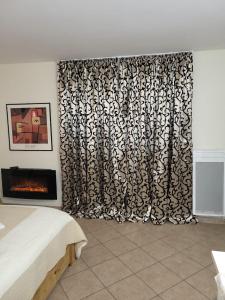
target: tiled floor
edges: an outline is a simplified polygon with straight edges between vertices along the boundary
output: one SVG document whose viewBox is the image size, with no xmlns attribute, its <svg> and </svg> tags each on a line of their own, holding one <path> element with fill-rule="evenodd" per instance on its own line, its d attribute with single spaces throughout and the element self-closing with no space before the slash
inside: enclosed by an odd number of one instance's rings
<svg viewBox="0 0 225 300">
<path fill-rule="evenodd" d="M 77 219 L 86 234 L 89 241 L 87 247 L 83 250 L 81 258 L 65 272 L 62 278 L 50 296 L 48 300 L 77 300 L 81 299 L 94 300 L 110 300 L 114 299 L 123 300 L 193 300 L 216 300 L 216 286 L 214 280 L 215 273 L 211 257 L 211 250 L 225 250 L 225 224 L 216 224 L 204 223 L 185 225 L 173 225 L 169 223 L 160 226 L 150 224 L 130 223 L 119 224 L 113 221 Z"/>
</svg>

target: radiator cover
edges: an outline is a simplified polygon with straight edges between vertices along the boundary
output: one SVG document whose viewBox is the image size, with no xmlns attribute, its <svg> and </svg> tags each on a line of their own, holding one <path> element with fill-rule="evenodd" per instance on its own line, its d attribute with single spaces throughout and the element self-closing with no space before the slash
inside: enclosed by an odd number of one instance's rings
<svg viewBox="0 0 225 300">
<path fill-rule="evenodd" d="M 225 160 L 225 153 L 222 151 L 194 151 L 193 156 L 193 213 L 197 215 L 208 216 L 225 216 L 224 209 L 225 209 L 224 200 L 225 190 L 224 192 L 225 182 L 224 174 Z"/>
</svg>

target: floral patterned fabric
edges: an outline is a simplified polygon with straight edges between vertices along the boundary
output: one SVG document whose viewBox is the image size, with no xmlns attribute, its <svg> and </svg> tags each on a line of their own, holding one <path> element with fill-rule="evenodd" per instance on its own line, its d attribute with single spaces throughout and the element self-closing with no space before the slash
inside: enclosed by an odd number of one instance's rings
<svg viewBox="0 0 225 300">
<path fill-rule="evenodd" d="M 192 96 L 193 82 L 192 77 L 193 65 L 191 52 L 174 54 L 136 57 L 72 61 L 63 61 L 58 63 L 58 85 L 60 116 L 60 136 L 61 142 L 60 151 L 62 171 L 63 191 L 63 209 L 71 214 L 93 218 L 115 219 L 121 222 L 128 220 L 132 221 L 141 220 L 161 224 L 168 220 L 174 223 L 187 223 L 196 221 L 192 214 Z"/>
</svg>

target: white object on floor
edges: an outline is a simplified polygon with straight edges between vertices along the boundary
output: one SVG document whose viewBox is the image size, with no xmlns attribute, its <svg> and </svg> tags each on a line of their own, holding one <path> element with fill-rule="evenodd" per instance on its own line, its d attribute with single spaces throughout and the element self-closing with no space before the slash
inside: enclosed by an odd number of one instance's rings
<svg viewBox="0 0 225 300">
<path fill-rule="evenodd" d="M 217 300 L 224 300 L 225 298 L 225 252 L 217 251 L 212 251 L 212 255 L 214 264 L 218 272 L 219 273 L 215 276 L 215 280 L 217 285 L 218 294 L 217 295 Z"/>
<path fill-rule="evenodd" d="M 0 224 L 0 230 L 6 227 L 5 226 L 5 225 L 1 223 Z"/>
</svg>

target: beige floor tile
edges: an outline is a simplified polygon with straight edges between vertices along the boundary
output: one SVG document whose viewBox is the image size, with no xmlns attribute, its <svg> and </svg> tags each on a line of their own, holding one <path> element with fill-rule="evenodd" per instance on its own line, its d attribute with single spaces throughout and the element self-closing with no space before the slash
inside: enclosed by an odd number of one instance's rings
<svg viewBox="0 0 225 300">
<path fill-rule="evenodd" d="M 104 229 L 93 232 L 94 237 L 98 240 L 103 243 L 113 239 L 121 237 L 121 234 L 117 231 L 111 227 L 107 228 L 104 228 Z"/>
<path fill-rule="evenodd" d="M 133 232 L 125 235 L 130 240 L 135 244 L 138 246 L 142 246 L 150 242 L 156 241 L 159 238 L 153 235 L 155 234 L 146 232 L 146 230 L 140 233 L 139 229 L 138 231 Z"/>
<path fill-rule="evenodd" d="M 86 225 L 84 224 L 89 220 L 91 219 L 85 218 L 81 217 L 83 218 L 75 217 L 73 218 L 77 221 L 75 222 L 78 222 L 80 226 Z"/>
<path fill-rule="evenodd" d="M 180 234 L 180 236 L 186 239 L 188 239 L 192 241 L 193 241 L 194 244 L 196 244 L 205 239 L 204 238 L 204 237 L 201 236 L 201 233 L 193 229 L 191 232 L 191 230 L 185 231 L 186 232 Z"/>
<path fill-rule="evenodd" d="M 225 223 L 224 225 L 225 222 L 223 218 L 223 224 L 218 224 L 214 225 L 216 226 L 216 232 L 223 235 L 225 234 Z"/>
<path fill-rule="evenodd" d="M 97 219 L 95 220 L 89 220 L 89 224 L 88 222 L 85 226 L 87 229 L 87 231 L 92 233 L 99 230 L 105 229 L 110 227 L 110 225 L 108 225 L 106 220 L 103 220 Z"/>
<path fill-rule="evenodd" d="M 216 284 L 214 278 L 215 275 L 210 271 L 207 269 L 203 269 L 203 270 L 185 280 L 190 284 L 190 285 L 198 290 L 207 297 L 211 299 L 212 300 L 216 299 L 217 293 L 217 289 Z"/>
<path fill-rule="evenodd" d="M 169 246 L 174 248 L 180 251 L 186 248 L 191 247 L 194 243 L 194 241 L 190 239 L 183 237 L 176 236 L 174 235 L 175 236 L 170 236 L 162 239 L 162 241 L 169 245 Z"/>
<path fill-rule="evenodd" d="M 218 237 L 212 235 L 212 236 L 204 241 L 201 242 L 201 246 L 202 244 L 203 246 L 211 251 L 213 250 L 216 251 L 225 251 L 225 242 L 224 237 L 225 235 L 221 237 L 222 236 Z"/>
<path fill-rule="evenodd" d="M 123 223 L 113 223 L 113 225 L 112 225 L 114 229 L 118 231 L 119 233 L 124 234 L 130 233 L 136 231 L 144 229 L 145 224 L 144 224 L 140 222 L 140 223 L 125 222 Z"/>
<path fill-rule="evenodd" d="M 138 276 L 149 286 L 158 294 L 162 293 L 164 291 L 180 282 L 182 279 L 162 265 L 163 264 L 157 263 L 137 273 L 137 277 Z"/>
<path fill-rule="evenodd" d="M 149 233 L 154 232 L 154 233 L 158 231 L 157 230 L 160 226 L 152 224 L 153 223 L 147 222 L 142 224 L 145 226 L 143 226 L 143 230 Z"/>
<path fill-rule="evenodd" d="M 207 269 L 211 271 L 212 273 L 213 271 L 214 276 L 218 274 L 218 272 L 215 266 L 214 267 L 214 263 L 210 264 L 208 267 L 207 265 Z"/>
<path fill-rule="evenodd" d="M 196 229 L 191 230 L 193 231 L 189 230 L 190 231 L 183 233 L 185 234 L 181 234 L 182 238 L 184 236 L 186 238 L 191 240 L 196 243 L 198 243 L 202 241 L 203 241 L 209 237 L 207 236 L 206 238 L 205 234 L 204 234 L 200 231 Z"/>
<path fill-rule="evenodd" d="M 88 233 L 85 233 L 88 240 L 88 242 L 84 249 L 86 249 L 100 244 L 99 240 L 98 240 L 94 237 L 92 233 L 86 232 Z"/>
<path fill-rule="evenodd" d="M 131 269 L 135 273 L 155 263 L 157 261 L 149 255 L 140 248 L 136 248 L 138 249 L 135 249 L 119 256 L 120 260 Z"/>
<path fill-rule="evenodd" d="M 94 294 L 89 296 L 86 298 L 84 299 L 89 300 L 112 300 L 115 298 L 105 289 L 102 290 Z"/>
<path fill-rule="evenodd" d="M 78 300 L 88 296 L 102 289 L 103 288 L 102 284 L 92 272 L 88 270 L 86 270 L 76 274 L 68 277 L 62 280 L 61 283 L 65 292 L 69 299 L 70 300 L 74 300 L 74 299 Z"/>
<path fill-rule="evenodd" d="M 197 300 L 216 299 L 216 287 L 214 281 L 216 271 L 212 263 L 210 250 L 225 250 L 225 225 L 206 224 L 202 223 L 195 225 L 175 225 L 168 223 L 161 225 L 154 225 L 150 223 L 134 223 L 126 222 L 122 224 L 113 221 L 82 219 L 77 220 L 87 236 L 89 242 L 82 252 L 81 258 L 65 272 L 60 282 L 49 296 L 48 300 L 74 300 L 85 299 L 90 300 L 135 299 L 142 299 L 161 300 Z M 147 287 L 152 293 L 141 292 L 142 288 L 145 292 Z M 108 289 L 115 288 L 114 295 Z M 103 283 L 108 286 L 106 290 Z M 160 293 L 157 297 L 154 293 Z M 177 283 L 176 279 L 182 281 Z"/>
<path fill-rule="evenodd" d="M 199 230 L 197 230 L 206 236 L 204 237 L 214 237 L 218 236 L 223 235 L 225 234 L 225 226 L 223 225 L 209 224 L 201 223 L 203 224 L 199 224 Z"/>
<path fill-rule="evenodd" d="M 85 233 L 89 232 L 89 228 L 91 223 L 93 223 L 93 220 L 85 218 L 75 218 L 76 221 L 81 227 Z"/>
<path fill-rule="evenodd" d="M 155 295 L 154 291 L 151 289 L 140 280 L 137 276 L 134 275 L 132 276 L 124 279 L 120 281 L 109 287 L 109 290 L 114 296 L 117 300 L 123 300 L 127 299 L 132 300 L 148 300 L 154 297 Z"/>
<path fill-rule="evenodd" d="M 201 270 L 202 268 L 203 270 L 203 266 L 202 266 L 181 253 L 177 253 L 177 254 L 171 256 L 161 261 L 162 265 L 163 264 L 173 272 L 177 274 L 179 276 L 184 279 Z"/>
<path fill-rule="evenodd" d="M 119 226 L 117 225 L 121 225 L 115 220 L 112 220 L 108 221 L 108 223 L 112 228 L 116 227 L 115 228 Z"/>
<path fill-rule="evenodd" d="M 161 260 L 172 255 L 176 253 L 177 251 L 176 249 L 171 247 L 167 244 L 166 243 L 159 240 L 160 241 L 152 242 L 151 242 L 142 247 L 144 251 L 145 251 L 151 255 L 151 256 L 157 260 Z"/>
<path fill-rule="evenodd" d="M 207 298 L 200 293 L 195 289 L 193 288 L 188 284 L 183 281 L 182 282 L 166 291 L 164 293 L 160 294 L 160 297 L 165 300 L 207 300 Z"/>
<path fill-rule="evenodd" d="M 84 249 L 82 252 L 82 258 L 86 264 L 90 267 L 98 264 L 114 257 L 113 255 L 107 248 L 100 244 L 100 245 L 95 246 L 90 248 Z"/>
<path fill-rule="evenodd" d="M 158 240 L 166 237 L 169 236 L 170 236 L 170 234 L 168 235 L 168 233 L 162 230 L 157 230 L 157 227 L 156 230 L 153 229 L 152 232 L 152 234 L 156 240 Z M 157 226 L 158 225 L 154 225 L 156 228 Z"/>
<path fill-rule="evenodd" d="M 181 224 L 173 224 L 170 222 L 162 225 L 163 229 L 163 231 L 167 233 L 167 236 L 179 236 L 185 232 L 187 231 L 187 226 L 185 226 Z M 166 225 L 165 227 L 163 226 Z"/>
<path fill-rule="evenodd" d="M 210 233 L 212 233 L 214 235 L 225 234 L 225 224 L 221 224 L 205 223 L 199 223 L 199 224 L 202 228 L 203 229 Z"/>
<path fill-rule="evenodd" d="M 180 226 L 177 226 L 171 223 L 165 223 L 167 224 L 159 225 L 154 225 L 153 231 L 155 232 L 153 233 L 158 232 L 164 235 L 163 237 L 164 237 L 176 234 L 176 233 L 175 229 L 179 227 Z"/>
<path fill-rule="evenodd" d="M 204 229 L 205 230 L 199 229 L 201 230 L 197 230 L 194 234 L 199 240 L 199 242 L 203 241 L 207 241 L 212 235 L 213 234 L 209 232 Z"/>
<path fill-rule="evenodd" d="M 127 252 L 135 248 L 137 248 L 138 247 L 127 238 L 124 235 L 123 237 L 111 240 L 103 244 L 113 253 L 113 254 L 117 256 Z"/>
<path fill-rule="evenodd" d="M 85 232 L 91 232 L 102 229 L 105 227 L 106 227 L 110 226 L 110 222 L 108 220 L 100 219 L 99 219 L 79 218 L 74 219 L 77 221 Z"/>
<path fill-rule="evenodd" d="M 48 300 L 68 300 L 68 299 L 63 289 L 60 284 L 57 284 L 56 286 L 48 298 Z"/>
<path fill-rule="evenodd" d="M 178 233 L 182 233 L 188 230 L 188 228 L 192 225 L 188 224 L 174 224 L 170 222 L 166 224 L 168 225 L 166 226 L 171 227 L 171 230 L 175 233 L 180 234 Z"/>
<path fill-rule="evenodd" d="M 194 260 L 200 264 L 204 266 L 210 265 L 212 262 L 212 260 L 211 251 L 200 244 L 197 244 L 189 248 L 185 249 L 182 251 L 185 255 Z"/>
<path fill-rule="evenodd" d="M 88 267 L 82 259 L 81 258 L 76 260 L 75 261 L 73 265 L 68 267 L 64 273 L 62 277 L 62 279 L 67 277 L 78 273 L 82 271 L 87 269 Z"/>
<path fill-rule="evenodd" d="M 91 232 L 95 230 L 101 229 L 102 228 L 106 225 L 107 227 L 107 224 L 105 220 L 94 219 L 82 218 L 80 218 L 75 219 L 79 224 L 85 233 L 86 234 L 87 232 Z"/>
<path fill-rule="evenodd" d="M 108 286 L 132 274 L 132 273 L 118 258 L 114 258 L 114 259 L 107 261 L 92 268 L 93 271 L 99 279 L 103 282 L 105 286 Z"/>
</svg>

